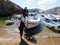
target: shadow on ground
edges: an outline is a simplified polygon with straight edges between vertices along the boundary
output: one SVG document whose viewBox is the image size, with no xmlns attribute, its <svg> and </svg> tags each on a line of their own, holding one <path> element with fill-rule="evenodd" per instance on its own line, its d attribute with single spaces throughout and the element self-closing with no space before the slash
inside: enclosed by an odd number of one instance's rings
<svg viewBox="0 0 60 45">
<path fill-rule="evenodd" d="M 20 43 L 18 44 L 21 45 L 30 45 L 22 39 Z"/>
<path fill-rule="evenodd" d="M 37 42 L 37 40 L 33 37 L 31 37 L 27 39 L 29 41 L 36 44 Z"/>
<path fill-rule="evenodd" d="M 26 36 L 28 37 L 29 35 L 29 37 L 37 34 L 41 32 L 42 32 L 42 31 L 44 27 L 44 25 L 43 24 L 39 24 L 38 26 L 33 28 L 24 30 Z"/>
<path fill-rule="evenodd" d="M 45 25 L 41 24 L 36 27 L 29 29 L 24 30 L 25 34 L 24 34 L 26 37 L 26 39 L 33 43 L 37 43 L 37 41 L 33 36 L 41 32 L 42 32 L 42 31 L 44 27 L 44 26 Z"/>
</svg>

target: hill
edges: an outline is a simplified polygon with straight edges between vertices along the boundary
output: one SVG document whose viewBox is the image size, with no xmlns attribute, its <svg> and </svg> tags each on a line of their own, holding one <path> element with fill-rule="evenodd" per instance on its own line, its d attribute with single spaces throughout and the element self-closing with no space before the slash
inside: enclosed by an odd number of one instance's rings
<svg viewBox="0 0 60 45">
<path fill-rule="evenodd" d="M 8 0 L 0 0 L 0 17 L 1 17 L 5 16 L 3 17 L 8 16 L 14 14 L 18 14 L 22 13 L 22 11 L 23 9 L 14 3 Z"/>
<path fill-rule="evenodd" d="M 60 15 L 60 7 L 56 7 L 45 11 L 42 12 L 44 13 L 55 14 L 56 14 Z"/>
</svg>

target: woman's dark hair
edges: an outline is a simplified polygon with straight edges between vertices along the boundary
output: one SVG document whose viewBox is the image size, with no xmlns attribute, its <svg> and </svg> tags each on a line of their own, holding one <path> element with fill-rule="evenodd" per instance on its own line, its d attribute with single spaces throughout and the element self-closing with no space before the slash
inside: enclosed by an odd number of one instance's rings
<svg viewBox="0 0 60 45">
<path fill-rule="evenodd" d="M 20 20 L 22 18 L 17 18 Z"/>
</svg>

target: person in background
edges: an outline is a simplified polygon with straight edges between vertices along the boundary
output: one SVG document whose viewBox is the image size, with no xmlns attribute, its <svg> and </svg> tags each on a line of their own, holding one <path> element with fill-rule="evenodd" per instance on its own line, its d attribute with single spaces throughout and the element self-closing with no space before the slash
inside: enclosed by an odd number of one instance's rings
<svg viewBox="0 0 60 45">
<path fill-rule="evenodd" d="M 24 21 L 25 27 L 29 26 L 27 25 L 28 21 L 27 23 L 28 13 L 29 13 L 27 8 L 26 6 L 23 10 L 23 16 L 25 20 Z"/>
<path fill-rule="evenodd" d="M 28 17 L 28 10 L 26 6 L 23 10 L 23 14 L 24 18 L 27 17 Z"/>
<path fill-rule="evenodd" d="M 23 30 L 25 26 L 23 21 L 22 20 L 22 16 L 20 15 L 16 16 L 18 17 L 17 21 L 17 25 L 20 32 L 20 38 L 22 41 L 23 31 Z"/>
</svg>

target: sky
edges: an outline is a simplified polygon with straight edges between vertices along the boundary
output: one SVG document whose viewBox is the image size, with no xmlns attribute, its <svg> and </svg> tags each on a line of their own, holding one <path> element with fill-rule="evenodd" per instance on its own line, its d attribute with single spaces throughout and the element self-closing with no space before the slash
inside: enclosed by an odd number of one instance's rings
<svg viewBox="0 0 60 45">
<path fill-rule="evenodd" d="M 44 10 L 48 10 L 48 9 L 56 7 L 60 7 L 60 0 L 9 0 L 11 1 L 22 7 L 22 8 L 27 7 L 28 9 L 37 8 Z"/>
</svg>

